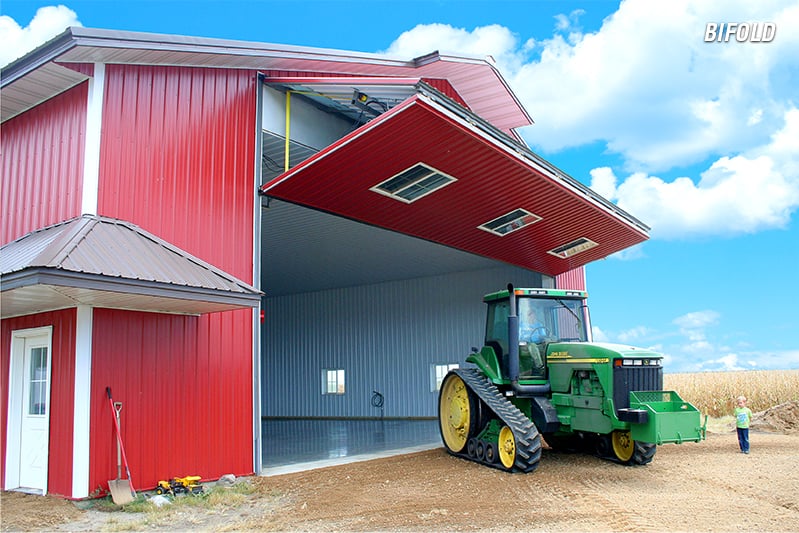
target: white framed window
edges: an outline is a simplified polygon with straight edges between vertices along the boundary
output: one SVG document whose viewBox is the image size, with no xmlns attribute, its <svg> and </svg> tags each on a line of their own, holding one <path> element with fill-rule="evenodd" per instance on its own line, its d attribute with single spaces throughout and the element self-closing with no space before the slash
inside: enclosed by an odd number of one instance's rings
<svg viewBox="0 0 799 533">
<path fill-rule="evenodd" d="M 543 219 L 541 217 L 524 209 L 519 208 L 479 226 L 478 228 L 499 236 L 504 236 Z"/>
<path fill-rule="evenodd" d="M 454 182 L 456 178 L 443 173 L 421 162 L 409 168 L 371 188 L 372 191 L 388 196 L 405 203 L 411 203 Z"/>
<path fill-rule="evenodd" d="M 437 364 L 431 365 L 431 392 L 435 392 L 439 391 L 444 378 L 449 371 L 460 367 L 459 363 L 447 363 L 443 364 Z"/>
<path fill-rule="evenodd" d="M 322 369 L 322 395 L 334 394 L 343 395 L 345 392 L 345 373 L 344 369 Z"/>
</svg>

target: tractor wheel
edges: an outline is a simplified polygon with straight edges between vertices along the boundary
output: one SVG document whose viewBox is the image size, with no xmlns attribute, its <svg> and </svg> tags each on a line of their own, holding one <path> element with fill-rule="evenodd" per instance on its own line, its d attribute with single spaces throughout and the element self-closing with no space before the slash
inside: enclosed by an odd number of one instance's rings
<svg viewBox="0 0 799 533">
<path fill-rule="evenodd" d="M 478 399 L 466 386 L 463 380 L 456 373 L 450 373 L 445 377 L 441 387 L 439 402 L 439 415 L 440 431 L 445 445 L 451 452 L 458 453 L 463 451 L 468 441 L 477 431 L 477 406 Z"/>
<path fill-rule="evenodd" d="M 476 452 L 476 458 L 481 461 L 485 460 L 485 455 L 486 445 L 484 441 L 480 440 L 477 441 Z"/>
<path fill-rule="evenodd" d="M 476 449 L 477 451 L 477 439 L 473 437 L 468 440 L 467 447 L 467 452 L 468 456 L 474 458 L 477 454 Z"/>
<path fill-rule="evenodd" d="M 614 430 L 611 435 L 611 444 L 614 457 L 619 461 L 623 463 L 629 463 L 633 456 L 635 448 L 633 440 L 629 431 Z"/>
<path fill-rule="evenodd" d="M 501 464 L 507 469 L 510 470 L 513 466 L 516 460 L 516 441 L 511 429 L 507 426 L 503 426 L 499 433 L 498 446 L 498 453 Z"/>
<path fill-rule="evenodd" d="M 485 446 L 485 462 L 489 464 L 493 464 L 496 462 L 498 454 L 497 445 L 492 442 L 488 442 Z"/>
<path fill-rule="evenodd" d="M 611 446 L 614 458 L 623 464 L 632 465 L 642 465 L 647 464 L 652 461 L 656 451 L 656 445 L 651 443 L 645 443 L 633 440 L 629 431 L 622 431 L 616 430 L 611 435 Z"/>
</svg>

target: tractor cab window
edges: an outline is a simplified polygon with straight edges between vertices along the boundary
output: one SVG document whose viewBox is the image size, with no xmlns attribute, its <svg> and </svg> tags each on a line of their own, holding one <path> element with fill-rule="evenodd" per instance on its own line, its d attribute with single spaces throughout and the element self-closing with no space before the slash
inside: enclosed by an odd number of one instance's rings
<svg viewBox="0 0 799 533">
<path fill-rule="evenodd" d="M 485 345 L 493 348 L 498 358 L 501 358 L 508 353 L 508 327 L 509 303 L 506 299 L 505 301 L 496 301 L 489 303 L 488 308 L 486 327 Z"/>
<path fill-rule="evenodd" d="M 548 299 L 520 298 L 518 302 L 520 331 L 520 342 L 537 343 L 568 341 L 587 341 L 586 322 L 584 314 L 583 301 L 579 299 Z"/>
</svg>

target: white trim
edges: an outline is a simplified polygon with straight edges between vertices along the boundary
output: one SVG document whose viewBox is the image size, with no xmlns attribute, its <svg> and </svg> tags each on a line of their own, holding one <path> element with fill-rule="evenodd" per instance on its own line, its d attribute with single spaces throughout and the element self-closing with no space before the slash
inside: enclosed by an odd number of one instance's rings
<svg viewBox="0 0 799 533">
<path fill-rule="evenodd" d="M 91 381 L 93 310 L 91 306 L 79 305 L 77 309 L 76 326 L 75 353 L 74 404 L 73 413 L 73 447 L 72 470 L 72 498 L 85 498 L 89 496 L 90 444 Z"/>
<path fill-rule="evenodd" d="M 94 76 L 88 80 L 89 85 L 86 116 L 86 128 L 84 152 L 84 159 L 82 197 L 82 214 L 97 214 L 98 208 L 98 198 L 101 132 L 105 82 L 105 63 L 94 63 Z"/>
<path fill-rule="evenodd" d="M 6 439 L 5 474 L 4 485 L 5 490 L 19 489 L 20 477 L 20 440 L 16 438 L 9 438 L 13 435 L 19 436 L 22 430 L 22 391 L 24 376 L 24 353 L 26 339 L 47 335 L 48 359 L 48 384 L 46 412 L 49 426 L 51 385 L 52 376 L 51 372 L 53 359 L 52 348 L 52 326 L 23 329 L 12 331 L 11 336 L 8 381 L 8 397 Z M 47 473 L 46 480 L 42 495 L 47 494 L 47 486 L 50 480 Z M 45 469 L 49 471 L 49 456 Z"/>
</svg>

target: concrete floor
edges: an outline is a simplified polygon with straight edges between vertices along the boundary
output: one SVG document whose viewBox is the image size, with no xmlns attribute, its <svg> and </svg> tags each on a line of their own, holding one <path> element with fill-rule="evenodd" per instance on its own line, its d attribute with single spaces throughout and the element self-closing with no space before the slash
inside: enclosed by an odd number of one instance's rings
<svg viewBox="0 0 799 533">
<path fill-rule="evenodd" d="M 263 460 L 263 474 L 269 476 L 394 455 L 435 448 L 443 446 L 440 435 L 437 420 L 417 420 L 397 419 L 375 420 L 263 419 L 262 424 Z"/>
</svg>

